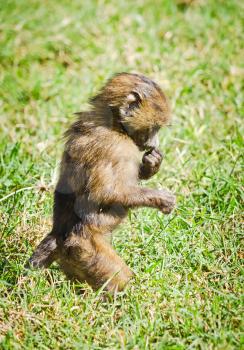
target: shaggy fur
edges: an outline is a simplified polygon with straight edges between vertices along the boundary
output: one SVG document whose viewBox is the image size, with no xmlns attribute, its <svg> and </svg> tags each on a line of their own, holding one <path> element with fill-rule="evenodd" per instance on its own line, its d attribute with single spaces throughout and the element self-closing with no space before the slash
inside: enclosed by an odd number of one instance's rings
<svg viewBox="0 0 244 350">
<path fill-rule="evenodd" d="M 157 133 L 160 128 L 168 123 L 170 118 L 170 113 L 167 99 L 157 84 L 142 75 L 122 73 L 113 77 L 91 101 L 91 111 L 78 113 L 78 119 L 65 134 L 66 142 L 60 170 L 60 177 L 56 187 L 54 199 L 53 231 L 40 243 L 30 260 L 31 265 L 40 267 L 50 265 L 55 259 L 69 278 L 87 282 L 96 289 L 106 283 L 105 288 L 110 291 L 122 290 L 131 277 L 132 272 L 110 246 L 109 238 L 113 230 L 126 216 L 129 208 L 144 206 L 157 208 L 166 214 L 171 212 L 175 203 L 175 198 L 169 191 L 143 188 L 138 185 L 139 179 L 146 179 L 157 173 L 163 157 L 157 148 Z M 141 159 L 141 151 L 147 151 Z"/>
</svg>

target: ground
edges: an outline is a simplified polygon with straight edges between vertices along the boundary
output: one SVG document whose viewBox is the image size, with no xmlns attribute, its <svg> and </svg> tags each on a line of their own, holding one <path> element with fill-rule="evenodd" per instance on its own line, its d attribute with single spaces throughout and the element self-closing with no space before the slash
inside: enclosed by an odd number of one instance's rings
<svg viewBox="0 0 244 350">
<path fill-rule="evenodd" d="M 243 207 L 241 160 L 243 149 L 243 122 L 241 118 L 243 64 L 243 3 L 239 1 L 182 1 L 160 0 L 130 1 L 2 0 L 0 6 L 0 218 L 1 225 L 0 260 L 0 333 L 1 349 L 221 349 L 241 349 L 241 329 L 242 324 L 241 303 L 242 288 L 241 261 L 244 255 L 241 245 L 241 218 Z M 161 130 L 161 149 L 165 155 L 161 170 L 153 179 L 144 183 L 152 187 L 168 187 L 177 194 L 177 210 L 168 217 L 155 210 L 146 208 L 130 212 L 129 218 L 116 232 L 113 243 L 119 253 L 136 273 L 136 277 L 128 288 L 113 300 L 104 300 L 102 292 L 93 292 L 89 286 L 69 283 L 55 265 L 46 271 L 25 272 L 24 265 L 37 243 L 51 229 L 52 195 L 63 145 L 62 134 L 73 119 L 73 112 L 87 109 L 87 100 L 113 73 L 121 71 L 140 72 L 154 79 L 162 86 L 171 101 L 173 117 L 172 126 Z"/>
</svg>

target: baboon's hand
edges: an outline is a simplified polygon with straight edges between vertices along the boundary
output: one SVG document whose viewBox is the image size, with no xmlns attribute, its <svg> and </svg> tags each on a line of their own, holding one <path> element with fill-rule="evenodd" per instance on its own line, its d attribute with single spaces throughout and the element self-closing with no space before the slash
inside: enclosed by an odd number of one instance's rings
<svg viewBox="0 0 244 350">
<path fill-rule="evenodd" d="M 158 209 L 164 213 L 165 214 L 167 214 L 171 213 L 175 206 L 176 202 L 176 197 L 170 191 L 163 189 L 158 191 L 159 197 Z"/>
<path fill-rule="evenodd" d="M 149 151 L 148 151 L 143 155 L 142 162 L 140 170 L 140 178 L 145 179 L 147 179 L 157 173 L 160 167 L 163 157 L 162 153 L 157 149 L 154 148 Z"/>
</svg>

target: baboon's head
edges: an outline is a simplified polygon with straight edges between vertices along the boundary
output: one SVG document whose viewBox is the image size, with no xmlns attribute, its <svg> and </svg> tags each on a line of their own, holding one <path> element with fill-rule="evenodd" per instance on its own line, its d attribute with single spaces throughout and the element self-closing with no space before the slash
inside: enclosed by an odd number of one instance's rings
<svg viewBox="0 0 244 350">
<path fill-rule="evenodd" d="M 115 124 L 120 126 L 122 131 L 132 138 L 139 148 L 141 150 L 158 147 L 158 132 L 161 127 L 168 124 L 170 119 L 170 110 L 168 102 L 163 92 L 157 84 L 145 76 L 137 74 L 120 73 L 112 77 L 102 89 L 98 95 L 91 100 L 91 103 L 95 105 L 98 103 L 105 105 L 111 109 L 112 114 Z"/>
</svg>

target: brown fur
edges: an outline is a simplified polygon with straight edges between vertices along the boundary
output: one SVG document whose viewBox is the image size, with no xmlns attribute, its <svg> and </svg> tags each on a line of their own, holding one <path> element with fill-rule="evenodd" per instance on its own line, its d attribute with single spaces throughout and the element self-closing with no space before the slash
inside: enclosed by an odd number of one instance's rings
<svg viewBox="0 0 244 350">
<path fill-rule="evenodd" d="M 66 143 L 61 165 L 60 177 L 55 192 L 53 226 L 52 232 L 40 243 L 30 260 L 31 264 L 38 267 L 47 266 L 54 260 L 58 261 L 62 269 L 69 278 L 88 282 L 93 288 L 97 289 L 105 283 L 105 290 L 114 291 L 123 289 L 131 277 L 132 272 L 110 246 L 109 237 L 114 229 L 126 216 L 129 208 L 144 206 L 156 208 L 167 214 L 174 208 L 175 198 L 169 191 L 144 188 L 138 186 L 138 179 L 146 179 L 157 173 L 163 157 L 157 149 L 157 133 L 160 127 L 166 125 L 170 118 L 168 103 L 161 89 L 152 81 L 141 75 L 122 73 L 113 77 L 91 101 L 91 111 L 78 113 L 78 119 L 66 133 Z M 141 161 L 141 152 L 147 150 Z"/>
</svg>

